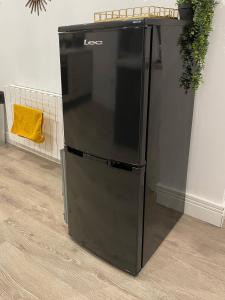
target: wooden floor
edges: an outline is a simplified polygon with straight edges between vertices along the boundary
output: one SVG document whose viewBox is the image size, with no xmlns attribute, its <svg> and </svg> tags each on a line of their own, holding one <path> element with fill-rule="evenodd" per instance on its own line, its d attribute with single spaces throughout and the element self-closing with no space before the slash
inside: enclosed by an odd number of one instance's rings
<svg viewBox="0 0 225 300">
<path fill-rule="evenodd" d="M 184 216 L 167 238 L 138 277 L 134 278 L 116 269 L 82 249 L 69 238 L 63 219 L 63 203 L 61 193 L 61 174 L 59 166 L 46 160 L 27 153 L 10 146 L 0 147 L 0 300 L 14 299 L 18 300 L 25 299 L 68 300 L 72 299 L 83 300 L 91 299 L 96 300 L 164 300 L 168 299 L 219 300 L 225 299 L 225 230 L 208 225 L 189 217 Z"/>
</svg>

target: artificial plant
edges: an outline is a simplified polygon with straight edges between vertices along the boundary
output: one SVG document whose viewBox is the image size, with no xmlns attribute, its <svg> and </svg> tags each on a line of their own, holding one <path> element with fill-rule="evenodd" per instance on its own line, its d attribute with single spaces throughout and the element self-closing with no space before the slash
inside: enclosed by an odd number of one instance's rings
<svg viewBox="0 0 225 300">
<path fill-rule="evenodd" d="M 209 35 L 212 29 L 212 23 L 215 9 L 217 2 L 214 0 L 177 0 L 178 5 L 183 4 L 191 4 L 193 11 L 193 21 L 186 25 L 183 33 L 180 38 L 179 42 L 181 49 L 181 54 L 183 61 L 183 73 L 180 79 L 180 85 L 184 88 L 186 92 L 191 88 L 197 90 L 201 83 L 203 78 L 202 74 L 205 64 L 205 59 L 207 52 L 209 44 Z"/>
</svg>

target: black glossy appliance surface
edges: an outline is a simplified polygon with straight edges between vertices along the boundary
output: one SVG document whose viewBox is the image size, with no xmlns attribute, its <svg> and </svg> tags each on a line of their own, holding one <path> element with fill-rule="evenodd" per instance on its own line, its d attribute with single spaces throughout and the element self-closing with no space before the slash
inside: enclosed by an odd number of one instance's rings
<svg viewBox="0 0 225 300">
<path fill-rule="evenodd" d="M 0 104 L 4 104 L 5 102 L 4 92 L 0 91 Z"/>
<path fill-rule="evenodd" d="M 79 31 L 60 33 L 62 76 L 63 100 L 65 143 L 71 147 L 107 159 L 111 159 L 136 165 L 145 165 L 147 107 L 148 103 L 143 87 L 148 77 L 148 67 L 150 52 L 150 31 L 146 31 L 143 26 L 138 27 L 133 24 L 133 26 L 107 30 L 103 28 L 96 31 Z"/>
<path fill-rule="evenodd" d="M 113 265 L 134 275 L 138 274 L 183 214 L 184 209 L 186 186 L 194 97 L 191 91 L 187 95 L 179 85 L 179 78 L 182 72 L 182 62 L 179 51 L 178 40 L 185 24 L 183 21 L 162 19 L 146 19 L 140 20 L 124 21 L 59 27 L 65 139 L 64 172 L 66 210 L 69 232 L 73 239 L 81 245 Z M 177 202 L 177 191 L 173 199 L 173 193 L 178 190 L 181 198 Z"/>
<path fill-rule="evenodd" d="M 72 237 L 80 244 L 106 260 L 123 269 L 133 274 L 137 274 L 141 268 L 143 207 L 144 203 L 144 185 L 145 167 L 140 168 L 120 166 L 109 162 L 105 160 L 86 155 L 82 157 L 78 155 L 70 149 L 65 152 L 67 166 L 66 170 L 68 195 L 68 213 L 69 231 Z"/>
</svg>

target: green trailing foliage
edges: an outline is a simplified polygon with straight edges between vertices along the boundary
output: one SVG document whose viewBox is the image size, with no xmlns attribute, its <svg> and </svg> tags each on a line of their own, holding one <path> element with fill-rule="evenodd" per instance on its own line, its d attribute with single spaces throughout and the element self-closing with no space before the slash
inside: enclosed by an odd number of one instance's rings
<svg viewBox="0 0 225 300">
<path fill-rule="evenodd" d="M 180 38 L 179 42 L 181 49 L 181 54 L 183 61 L 183 66 L 184 70 L 182 75 L 180 79 L 180 85 L 184 88 L 186 92 L 191 88 L 197 90 L 202 82 L 203 78 L 202 74 L 205 64 L 205 59 L 207 52 L 209 44 L 209 35 L 212 29 L 212 23 L 215 9 L 217 2 L 214 0 L 177 0 L 177 5 L 184 4 L 190 4 L 192 7 L 194 16 L 192 22 L 186 26 L 185 25 L 184 31 Z"/>
</svg>

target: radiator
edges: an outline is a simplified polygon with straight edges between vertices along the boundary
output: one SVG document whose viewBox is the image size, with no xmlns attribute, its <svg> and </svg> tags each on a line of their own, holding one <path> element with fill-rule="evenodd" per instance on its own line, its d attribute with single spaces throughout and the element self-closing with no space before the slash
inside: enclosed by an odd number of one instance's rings
<svg viewBox="0 0 225 300">
<path fill-rule="evenodd" d="M 7 142 L 23 148 L 27 150 L 48 158 L 58 161 L 60 160 L 60 151 L 64 145 L 63 123 L 62 110 L 62 99 L 61 95 L 42 91 L 29 88 L 22 87 L 14 85 L 10 85 L 4 89 L 6 105 L 7 127 L 6 138 L 7 136 Z M 14 103 L 42 110 L 44 114 L 43 132 L 45 136 L 45 142 L 42 144 L 38 144 L 22 137 L 10 133 L 13 121 L 13 105 Z"/>
</svg>

